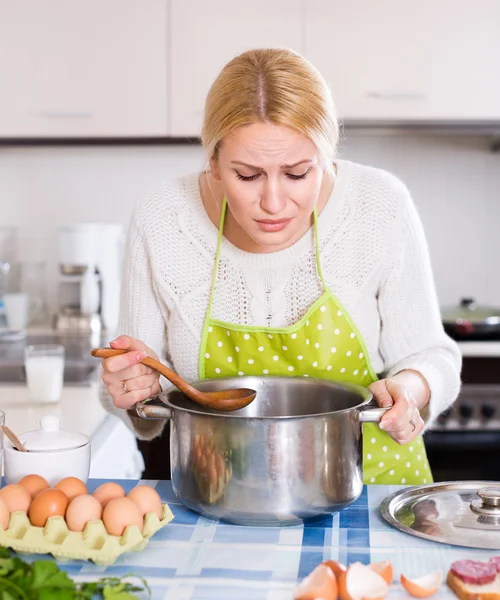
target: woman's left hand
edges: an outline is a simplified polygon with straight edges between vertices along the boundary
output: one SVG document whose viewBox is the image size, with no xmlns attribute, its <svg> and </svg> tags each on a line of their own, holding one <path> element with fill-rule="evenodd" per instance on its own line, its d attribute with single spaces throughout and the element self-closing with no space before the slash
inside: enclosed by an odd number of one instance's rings
<svg viewBox="0 0 500 600">
<path fill-rule="evenodd" d="M 417 402 L 410 390 L 408 386 L 398 382 L 395 378 L 388 378 L 373 383 L 368 387 L 377 403 L 381 407 L 394 407 L 384 415 L 379 423 L 379 427 L 388 433 L 391 438 L 399 444 L 403 445 L 409 443 L 419 435 L 424 430 L 424 422 L 418 409 Z"/>
</svg>

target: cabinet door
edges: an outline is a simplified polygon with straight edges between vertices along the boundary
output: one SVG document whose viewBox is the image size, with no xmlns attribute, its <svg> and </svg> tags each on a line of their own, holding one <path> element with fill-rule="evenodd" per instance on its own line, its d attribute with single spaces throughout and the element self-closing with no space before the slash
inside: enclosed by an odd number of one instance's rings
<svg viewBox="0 0 500 600">
<path fill-rule="evenodd" d="M 0 0 L 0 137 L 86 137 L 167 136 L 167 34 L 168 0 L 87 0 L 83 1 L 53 0 L 26 0 L 18 2 Z"/>
<path fill-rule="evenodd" d="M 421 0 L 414 2 L 395 0 L 308 0 L 305 6 L 306 30 L 306 55 L 329 81 L 341 117 L 348 120 L 471 120 L 491 120 L 500 118 L 500 3 L 496 0 L 478 0 L 471 5 L 453 0 Z"/>
<path fill-rule="evenodd" d="M 170 71 L 171 75 L 170 118 L 171 133 L 175 136 L 200 136 L 205 99 L 210 86 L 226 62 L 244 50 L 260 47 L 289 47 L 301 53 L 303 22 L 301 18 L 301 0 L 253 0 L 249 2 L 236 3 L 231 0 L 213 0 L 209 3 L 202 0 L 171 0 L 171 40 Z"/>
</svg>

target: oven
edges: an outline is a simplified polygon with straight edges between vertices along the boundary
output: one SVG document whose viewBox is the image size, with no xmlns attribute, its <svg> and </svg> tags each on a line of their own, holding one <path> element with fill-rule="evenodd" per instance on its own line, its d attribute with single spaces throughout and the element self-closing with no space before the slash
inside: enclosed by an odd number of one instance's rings
<svg viewBox="0 0 500 600">
<path fill-rule="evenodd" d="M 500 481 L 500 342 L 479 342 L 470 341 L 459 343 L 463 356 L 462 387 L 459 396 L 453 406 L 439 416 L 436 423 L 430 426 L 424 435 L 429 461 L 436 481 L 463 480 L 479 479 Z"/>
</svg>

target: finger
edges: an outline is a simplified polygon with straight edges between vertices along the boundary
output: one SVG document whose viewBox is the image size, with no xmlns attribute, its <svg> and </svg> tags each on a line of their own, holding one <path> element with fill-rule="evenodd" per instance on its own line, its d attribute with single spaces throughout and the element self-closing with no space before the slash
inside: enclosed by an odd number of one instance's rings
<svg viewBox="0 0 500 600">
<path fill-rule="evenodd" d="M 385 383 L 385 380 L 382 380 L 375 382 L 368 387 L 377 403 L 381 407 L 389 407 L 393 405 L 393 399 Z"/>
<path fill-rule="evenodd" d="M 394 405 L 392 409 L 385 414 L 381 420 L 381 428 L 385 430 L 401 430 L 407 424 L 416 408 L 416 404 L 413 398 L 408 392 L 406 387 L 391 380 L 392 379 L 386 379 L 385 384 L 394 401 Z"/>
<path fill-rule="evenodd" d="M 130 350 L 147 351 L 150 349 L 143 342 L 134 338 L 125 335 L 121 335 L 110 342 L 110 346 L 117 349 Z"/>
<path fill-rule="evenodd" d="M 136 404 L 151 397 L 155 395 L 154 390 L 150 387 L 140 390 L 134 390 L 127 393 L 123 393 L 123 389 L 121 394 L 113 396 L 113 400 L 115 405 L 119 408 L 127 410 Z"/>
<path fill-rule="evenodd" d="M 131 367 L 121 370 L 123 371 L 112 372 L 105 370 L 103 373 L 102 378 L 103 382 L 107 385 L 118 381 L 129 380 L 146 375 L 154 373 L 152 369 L 140 363 Z"/>
<path fill-rule="evenodd" d="M 407 444 L 421 434 L 424 428 L 424 424 L 423 420 L 419 414 L 415 414 L 413 418 L 413 422 L 415 423 L 415 428 L 412 423 L 408 423 L 404 429 L 400 431 L 387 432 L 394 440 L 401 445 Z"/>
<path fill-rule="evenodd" d="M 150 374 L 126 380 L 126 388 L 129 392 L 137 390 L 141 390 L 153 387 L 158 380 L 157 376 L 153 374 Z"/>
<path fill-rule="evenodd" d="M 134 350 L 121 355 L 115 356 L 104 360 L 103 363 L 104 370 L 112 373 L 116 373 L 136 365 L 147 356 L 147 351 L 136 351 Z"/>
</svg>

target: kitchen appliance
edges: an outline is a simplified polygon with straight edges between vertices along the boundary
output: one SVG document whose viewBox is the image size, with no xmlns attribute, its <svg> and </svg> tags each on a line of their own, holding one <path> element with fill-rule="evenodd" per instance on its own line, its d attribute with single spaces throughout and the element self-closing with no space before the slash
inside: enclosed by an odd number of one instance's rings
<svg viewBox="0 0 500 600">
<path fill-rule="evenodd" d="M 118 325 L 123 247 L 123 230 L 121 225 L 114 223 L 78 223 L 73 225 L 59 228 L 57 232 L 57 247 L 59 270 L 59 288 L 58 292 L 59 306 L 54 321 L 55 328 L 61 330 L 99 333 L 103 328 L 112 335 Z"/>
<path fill-rule="evenodd" d="M 402 531 L 421 538 L 442 543 L 477 548 L 500 550 L 500 481 L 457 481 L 413 487 L 400 490 L 387 497 L 380 506 L 381 515 L 390 524 Z"/>
<path fill-rule="evenodd" d="M 178 499 L 189 508 L 204 516 L 238 524 L 260 526 L 278 526 L 300 524 L 306 520 L 339 510 L 356 500 L 362 492 L 362 422 L 377 422 L 387 410 L 370 403 L 372 396 L 366 388 L 323 380 L 282 377 L 239 377 L 202 381 L 194 385 L 202 391 L 216 391 L 239 386 L 257 390 L 256 399 L 245 408 L 227 414 L 201 407 L 187 399 L 180 391 L 173 389 L 163 392 L 156 401 L 136 404 L 137 415 L 146 418 L 171 418 L 170 454 L 173 489 Z"/>
<path fill-rule="evenodd" d="M 4 472 L 7 483 L 16 483 L 25 476 L 31 474 L 37 474 L 45 478 L 51 486 L 56 485 L 61 479 L 71 476 L 76 477 L 86 482 L 90 473 L 91 450 L 90 438 L 84 434 L 60 429 L 57 416 L 47 415 L 40 420 L 40 429 L 20 434 L 19 439 L 28 451 L 18 452 L 7 437 L 4 442 Z"/>
<path fill-rule="evenodd" d="M 473 298 L 462 298 L 458 306 L 446 308 L 442 310 L 442 321 L 446 332 L 449 336 L 458 341 L 481 341 L 496 340 L 500 339 L 500 308 L 479 305 Z"/>
<path fill-rule="evenodd" d="M 431 424 L 424 436 L 429 461 L 436 481 L 487 479 L 500 481 L 500 462 L 497 458 L 500 454 L 500 334 L 497 342 L 493 339 L 484 342 L 468 341 L 458 342 L 463 357 L 461 390 L 455 403 L 438 417 L 435 423 Z"/>
</svg>

